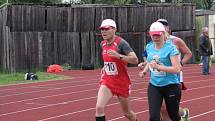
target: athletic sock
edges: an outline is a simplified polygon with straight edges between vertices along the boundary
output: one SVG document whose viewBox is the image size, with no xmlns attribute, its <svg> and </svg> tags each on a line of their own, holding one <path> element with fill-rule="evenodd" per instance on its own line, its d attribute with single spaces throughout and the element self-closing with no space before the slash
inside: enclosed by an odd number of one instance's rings
<svg viewBox="0 0 215 121">
<path fill-rule="evenodd" d="M 106 121 L 105 116 L 100 116 L 102 117 L 96 117 L 96 121 Z"/>
</svg>

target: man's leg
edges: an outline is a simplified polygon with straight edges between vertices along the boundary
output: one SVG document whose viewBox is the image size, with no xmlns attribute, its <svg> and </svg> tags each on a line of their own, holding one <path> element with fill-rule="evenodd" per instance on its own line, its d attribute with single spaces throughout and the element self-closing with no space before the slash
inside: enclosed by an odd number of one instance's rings
<svg viewBox="0 0 215 121">
<path fill-rule="evenodd" d="M 209 72 L 209 56 L 202 56 L 203 66 L 202 70 L 202 74 L 207 75 Z"/>
<path fill-rule="evenodd" d="M 99 89 L 97 97 L 96 110 L 96 115 L 95 113 L 96 117 L 96 121 L 107 121 L 105 120 L 105 116 L 104 109 L 105 107 L 111 99 L 113 95 L 110 89 L 104 85 L 101 85 Z"/>
<path fill-rule="evenodd" d="M 136 115 L 131 109 L 130 102 L 128 98 L 123 98 L 125 97 L 118 96 L 118 99 L 120 103 L 125 117 L 129 119 L 131 121 L 136 121 L 137 119 L 136 120 Z"/>
</svg>

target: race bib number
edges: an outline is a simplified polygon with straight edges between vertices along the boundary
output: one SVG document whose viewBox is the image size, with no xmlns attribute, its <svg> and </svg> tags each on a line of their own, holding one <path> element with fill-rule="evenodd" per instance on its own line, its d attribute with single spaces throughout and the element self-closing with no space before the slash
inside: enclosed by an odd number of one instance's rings
<svg viewBox="0 0 215 121">
<path fill-rule="evenodd" d="M 107 75 L 118 75 L 118 72 L 117 67 L 115 62 L 104 62 L 104 68 Z"/>
</svg>

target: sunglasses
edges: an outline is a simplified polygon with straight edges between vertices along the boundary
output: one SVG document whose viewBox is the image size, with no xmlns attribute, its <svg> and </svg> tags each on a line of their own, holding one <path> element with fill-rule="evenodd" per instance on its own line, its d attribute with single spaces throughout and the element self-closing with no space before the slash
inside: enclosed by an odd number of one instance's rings
<svg viewBox="0 0 215 121">
<path fill-rule="evenodd" d="M 109 27 L 107 28 L 102 28 L 99 30 L 103 31 L 107 31 L 111 29 L 113 27 Z"/>
</svg>

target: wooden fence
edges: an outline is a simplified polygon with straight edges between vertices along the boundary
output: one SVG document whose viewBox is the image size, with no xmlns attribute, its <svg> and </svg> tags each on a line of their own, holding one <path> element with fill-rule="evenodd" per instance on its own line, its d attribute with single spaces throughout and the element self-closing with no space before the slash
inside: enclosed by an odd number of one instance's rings
<svg viewBox="0 0 215 121">
<path fill-rule="evenodd" d="M 147 39 L 148 39 L 148 29 L 151 23 L 160 18 L 164 18 L 168 20 L 172 29 L 178 36 L 182 37 L 192 50 L 195 50 L 192 45 L 195 41 L 194 33 L 195 27 L 195 7 L 191 4 L 152 4 L 119 6 L 97 5 L 74 5 L 70 6 L 62 5 L 58 6 L 40 5 L 13 5 L 15 4 L 1 8 L 0 21 L 0 40 L 1 44 L 0 61 L 0 65 L 12 72 L 23 70 L 30 70 L 33 68 L 44 68 L 51 64 L 61 64 L 68 63 L 73 67 L 80 68 L 82 65 L 91 63 L 96 66 L 102 64 L 100 52 L 101 50 L 99 44 L 102 39 L 99 35 L 98 27 L 103 19 L 107 18 L 111 18 L 115 20 L 117 24 L 118 33 L 128 41 L 140 59 Z M 193 58 L 191 62 L 195 62 Z"/>
<path fill-rule="evenodd" d="M 7 6 L 1 6 L 0 9 L 0 68 L 4 67 L 4 68 L 8 69 L 6 67 L 7 62 L 5 62 L 6 58 L 6 56 L 8 53 L 8 51 L 6 49 L 4 45 L 8 42 L 7 39 L 8 41 L 7 37 L 9 37 L 6 35 L 9 35 L 8 28 L 7 26 L 6 28 L 7 20 Z"/>
</svg>

